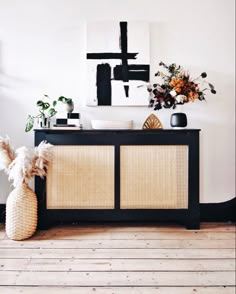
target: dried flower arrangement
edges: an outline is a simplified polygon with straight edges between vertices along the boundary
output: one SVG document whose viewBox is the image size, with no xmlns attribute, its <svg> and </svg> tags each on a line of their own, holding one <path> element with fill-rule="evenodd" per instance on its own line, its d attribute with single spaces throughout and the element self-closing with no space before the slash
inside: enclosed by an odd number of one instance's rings
<svg viewBox="0 0 236 294">
<path fill-rule="evenodd" d="M 13 240 L 23 240 L 28 238 L 33 235 L 37 227 L 37 199 L 36 195 L 28 185 L 33 176 L 38 176 L 42 177 L 46 176 L 48 165 L 51 158 L 51 149 L 52 145 L 42 141 L 38 146 L 33 148 L 21 147 L 15 151 L 11 145 L 8 137 L 4 138 L 0 137 L 0 170 L 4 170 L 9 176 L 9 180 L 13 180 L 13 186 L 15 187 L 8 197 L 6 204 L 6 232 L 8 237 Z"/>
<path fill-rule="evenodd" d="M 210 91 L 212 94 L 216 94 L 216 91 L 213 85 L 205 80 L 207 76 L 207 72 L 203 72 L 196 78 L 191 78 L 189 73 L 181 66 L 174 63 L 169 65 L 162 62 L 158 65 L 163 67 L 166 72 L 159 71 L 154 75 L 162 79 L 162 83 L 155 83 L 148 88 L 150 95 L 150 101 L 149 106 L 154 108 L 154 110 L 159 110 L 163 108 L 175 108 L 179 104 L 184 104 L 189 102 L 193 102 L 197 100 L 201 101 L 205 100 L 206 91 Z"/>
<path fill-rule="evenodd" d="M 23 183 L 28 184 L 32 177 L 37 176 L 43 177 L 46 176 L 46 173 L 51 156 L 51 149 L 52 145 L 43 141 L 36 147 L 32 148 L 22 147 L 18 148 L 15 152 L 11 145 L 8 137 L 4 138 L 0 137 L 0 170 L 4 170 L 9 177 L 9 180 L 13 180 L 14 188 Z"/>
</svg>

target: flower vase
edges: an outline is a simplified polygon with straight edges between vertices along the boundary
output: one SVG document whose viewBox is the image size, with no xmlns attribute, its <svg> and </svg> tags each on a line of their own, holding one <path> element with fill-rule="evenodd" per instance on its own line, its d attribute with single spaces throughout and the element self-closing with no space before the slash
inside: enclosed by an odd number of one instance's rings
<svg viewBox="0 0 236 294">
<path fill-rule="evenodd" d="M 50 118 L 46 117 L 41 117 L 38 122 L 40 128 L 50 128 Z"/>
<path fill-rule="evenodd" d="M 70 103 L 66 103 L 65 105 L 65 109 L 67 113 L 72 113 L 74 109 L 74 103 L 72 102 Z"/>
<path fill-rule="evenodd" d="M 171 115 L 170 124 L 172 128 L 185 128 L 187 125 L 187 117 L 185 113 L 181 111 L 181 109 L 182 107 L 177 108 L 179 107 L 177 106 L 176 112 L 175 112 Z"/>
<path fill-rule="evenodd" d="M 26 239 L 30 237 L 35 233 L 37 225 L 37 198 L 35 193 L 29 187 L 26 183 L 22 183 L 13 190 L 9 195 L 6 204 L 6 233 L 9 238 L 13 240 L 22 240 Z"/>
</svg>

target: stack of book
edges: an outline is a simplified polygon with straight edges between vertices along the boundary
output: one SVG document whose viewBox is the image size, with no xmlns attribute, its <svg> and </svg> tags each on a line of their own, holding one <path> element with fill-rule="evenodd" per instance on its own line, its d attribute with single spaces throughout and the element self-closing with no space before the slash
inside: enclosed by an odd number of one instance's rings
<svg viewBox="0 0 236 294">
<path fill-rule="evenodd" d="M 54 127 L 57 128 L 74 128 L 79 129 L 81 128 L 80 119 L 80 114 L 78 113 L 67 113 L 67 118 L 57 118 L 56 120 L 56 124 L 54 124 Z"/>
</svg>

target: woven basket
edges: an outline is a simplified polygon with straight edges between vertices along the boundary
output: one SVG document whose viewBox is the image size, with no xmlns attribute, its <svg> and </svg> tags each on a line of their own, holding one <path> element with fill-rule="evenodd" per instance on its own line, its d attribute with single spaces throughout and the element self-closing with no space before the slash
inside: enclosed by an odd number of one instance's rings
<svg viewBox="0 0 236 294">
<path fill-rule="evenodd" d="M 23 183 L 14 189 L 10 194 L 7 200 L 6 207 L 6 232 L 8 237 L 13 240 L 23 240 L 28 238 L 32 236 L 36 230 L 37 224 L 37 199 L 35 193 L 29 187 L 27 184 Z"/>
</svg>

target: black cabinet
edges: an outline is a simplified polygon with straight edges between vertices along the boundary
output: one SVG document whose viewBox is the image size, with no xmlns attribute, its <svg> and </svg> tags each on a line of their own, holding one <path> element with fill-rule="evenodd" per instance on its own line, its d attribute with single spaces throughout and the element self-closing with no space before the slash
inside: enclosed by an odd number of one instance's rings
<svg viewBox="0 0 236 294">
<path fill-rule="evenodd" d="M 54 145 L 53 152 L 53 159 L 49 168 L 47 180 L 43 180 L 37 177 L 35 181 L 35 189 L 39 203 L 39 227 L 43 228 L 55 222 L 85 222 L 125 221 L 146 222 L 167 221 L 184 223 L 188 229 L 199 229 L 199 129 L 163 130 L 66 130 L 41 129 L 35 131 L 35 146 L 44 140 Z"/>
</svg>

